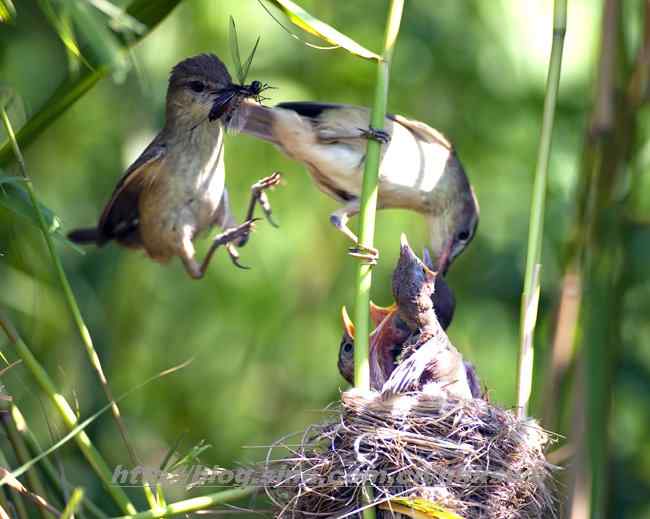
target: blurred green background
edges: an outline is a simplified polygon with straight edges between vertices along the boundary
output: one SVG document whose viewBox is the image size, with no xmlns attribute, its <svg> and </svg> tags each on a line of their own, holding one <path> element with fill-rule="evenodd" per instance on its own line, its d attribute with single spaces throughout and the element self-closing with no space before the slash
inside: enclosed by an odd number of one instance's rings
<svg viewBox="0 0 650 519">
<path fill-rule="evenodd" d="M 212 445 L 200 460 L 227 467 L 264 459 L 264 446 L 323 417 L 321 410 L 346 387 L 335 366 L 341 332 L 340 306 L 352 304 L 356 262 L 345 254 L 349 242 L 329 224 L 328 215 L 337 205 L 317 190 L 304 168 L 267 145 L 246 136 L 231 135 L 226 142 L 227 184 L 236 216 L 243 218 L 252 182 L 279 169 L 285 183 L 269 195 L 280 230 L 261 222 L 241 256 L 250 271 L 235 270 L 221 251 L 200 283 L 189 280 L 179 260 L 162 267 L 140 254 L 111 245 L 80 254 L 60 244 L 58 248 L 115 394 L 120 395 L 158 372 L 193 358 L 189 367 L 139 389 L 119 404 L 134 444 L 144 463 L 155 467 L 182 433 L 184 450 L 204 439 Z M 550 38 L 551 2 L 479 0 L 437 2 L 414 0 L 407 3 L 391 75 L 389 110 L 422 120 L 444 132 L 454 142 L 482 205 L 478 236 L 448 275 L 458 303 L 450 339 L 475 366 L 493 401 L 508 408 L 514 405 L 520 298 L 525 257 L 532 179 L 539 136 Z M 236 17 L 243 54 L 262 36 L 249 76 L 272 84 L 272 101 L 313 100 L 369 105 L 373 94 L 376 67 L 341 50 L 316 51 L 289 37 L 255 1 L 186 0 L 131 52 L 136 66 L 122 83 L 104 78 L 23 151 L 40 200 L 61 217 L 65 230 L 95 223 L 118 178 L 163 124 L 166 83 L 169 71 L 178 60 L 202 52 L 215 52 L 233 71 L 228 42 L 228 15 Z M 547 394 L 543 383 L 566 246 L 574 216 L 579 163 L 590 106 L 599 39 L 600 1 L 572 0 L 550 168 L 532 415 L 540 416 Z M 38 229 L 0 207 L 0 301 L 58 385 L 85 417 L 106 403 L 73 325 Z M 626 296 L 613 390 L 613 412 L 610 424 L 612 477 L 609 505 L 616 517 L 650 517 L 649 372 L 650 236 L 639 231 L 634 242 L 635 272 Z M 34 1 L 20 0 L 14 25 L 0 25 L 0 81 L 20 93 L 28 115 L 40 108 L 70 71 L 66 50 Z M 303 7 L 370 49 L 380 49 L 388 2 L 299 1 Z M 382 256 L 374 275 L 373 300 L 381 305 L 390 303 L 390 279 L 402 230 L 418 250 L 425 245 L 425 223 L 412 213 L 379 212 L 376 241 Z M 1 377 L 7 391 L 15 398 L 45 445 L 62 432 L 55 415 L 37 391 L 28 371 L 19 365 Z M 113 420 L 107 413 L 89 428 L 89 433 L 112 466 L 129 462 Z M 69 480 L 87 485 L 90 496 L 112 508 L 73 445 L 58 452 Z M 568 381 L 557 404 L 560 434 L 570 434 L 572 385 Z M 640 37 L 639 1 L 625 4 L 630 49 Z M 9 361 L 16 357 L 3 336 L 0 345 Z M 638 163 L 641 172 L 650 158 L 646 143 Z M 169 498 L 184 496 L 183 488 L 173 488 Z M 141 492 L 130 492 L 141 506 Z M 205 252 L 207 238 L 198 245 Z"/>
</svg>

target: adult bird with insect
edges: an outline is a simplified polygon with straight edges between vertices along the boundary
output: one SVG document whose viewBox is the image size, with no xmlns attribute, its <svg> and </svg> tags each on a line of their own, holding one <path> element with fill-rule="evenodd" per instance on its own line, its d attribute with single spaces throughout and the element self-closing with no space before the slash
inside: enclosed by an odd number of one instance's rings
<svg viewBox="0 0 650 519">
<path fill-rule="evenodd" d="M 253 98 L 258 104 L 267 99 L 260 94 L 273 87 L 254 79 L 249 85 L 245 83 L 249 71 L 260 40 L 258 36 L 250 54 L 242 66 L 235 20 L 230 16 L 230 43 L 232 59 L 235 67 L 239 84 L 231 83 L 220 90 L 207 117 L 212 121 L 221 118 L 225 113 L 224 124 L 228 130 L 234 132 L 238 131 L 243 123 L 243 115 L 239 109 L 244 98 Z"/>
<path fill-rule="evenodd" d="M 143 248 L 152 259 L 164 263 L 175 256 L 180 257 L 188 274 L 195 279 L 203 277 L 213 254 L 219 246 L 224 245 L 235 265 L 240 266 L 235 244 L 241 246 L 248 237 L 254 222 L 252 215 L 258 201 L 269 219 L 270 209 L 264 191 L 278 184 L 281 178 L 277 172 L 253 185 L 251 204 L 245 221 L 242 225 L 237 224 L 230 210 L 227 190 L 225 186 L 224 143 L 224 124 L 222 120 L 208 121 L 208 115 L 222 90 L 232 84 L 231 77 L 223 63 L 214 54 L 203 54 L 180 61 L 172 70 L 167 91 L 165 125 L 119 181 L 96 226 L 72 231 L 68 236 L 75 243 L 92 243 L 101 246 L 112 240 L 129 248 Z M 193 239 L 202 232 L 216 225 L 225 230 L 215 238 L 203 262 L 197 262 Z"/>
</svg>

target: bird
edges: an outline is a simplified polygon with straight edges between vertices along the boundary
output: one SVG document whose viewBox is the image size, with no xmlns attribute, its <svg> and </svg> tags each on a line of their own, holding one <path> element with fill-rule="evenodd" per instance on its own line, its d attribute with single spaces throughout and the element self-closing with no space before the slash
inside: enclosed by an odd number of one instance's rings
<svg viewBox="0 0 650 519">
<path fill-rule="evenodd" d="M 394 368 L 394 362 L 399 353 L 404 342 L 411 334 L 410 330 L 398 315 L 398 309 L 395 303 L 383 308 L 370 301 L 370 314 L 373 330 L 370 337 L 371 372 L 371 388 L 379 390 Z M 345 306 L 340 310 L 344 329 L 339 347 L 338 364 L 339 372 L 347 382 L 354 385 L 354 348 L 355 328 Z M 441 276 L 436 278 L 435 295 L 433 299 L 434 310 L 442 326 L 446 330 L 452 322 L 455 308 L 455 299 L 453 291 Z M 382 359 L 380 367 L 374 359 Z"/>
<path fill-rule="evenodd" d="M 252 217 L 256 202 L 260 203 L 265 214 L 273 224 L 264 191 L 279 184 L 280 176 L 277 172 L 256 182 L 251 189 L 251 205 L 246 220 L 238 226 L 231 211 L 225 181 L 224 148 L 224 128 L 233 116 L 233 109 L 238 109 L 241 99 L 235 96 L 224 103 L 223 92 L 232 90 L 232 79 L 223 62 L 216 55 L 207 53 L 184 59 L 172 68 L 167 89 L 165 125 L 120 179 L 102 213 L 96 227 L 72 230 L 68 236 L 75 243 L 102 246 L 111 240 L 130 248 L 141 248 L 154 260 L 165 264 L 174 256 L 179 256 L 189 276 L 194 279 L 202 278 L 216 249 L 224 244 L 234 264 L 241 267 L 235 245 L 244 245 L 256 221 Z M 201 233 L 216 225 L 225 231 L 215 237 L 203 261 L 197 261 L 193 240 Z"/>
<path fill-rule="evenodd" d="M 474 237 L 479 218 L 479 208 L 477 200 L 464 169 L 453 146 L 443 134 L 422 122 L 399 115 L 387 115 L 384 122 L 384 130 L 378 131 L 369 126 L 370 113 L 367 108 L 349 105 L 314 102 L 285 102 L 270 108 L 249 100 L 242 102 L 247 106 L 245 119 L 240 127 L 242 132 L 273 144 L 287 156 L 305 164 L 319 189 L 343 205 L 329 216 L 331 223 L 357 245 L 350 252 L 374 264 L 379 254 L 375 249 L 361 247 L 357 237 L 347 224 L 349 218 L 359 213 L 363 174 L 368 139 L 376 139 L 382 143 L 378 190 L 378 209 L 400 208 L 414 211 L 425 216 L 430 228 L 429 242 L 436 260 L 436 270 L 444 273 Z"/>
<path fill-rule="evenodd" d="M 457 399 L 470 399 L 474 397 L 463 357 L 453 345 L 446 334 L 436 316 L 432 299 L 435 288 L 436 273 L 417 257 L 409 245 L 406 236 L 402 233 L 400 247 L 400 256 L 393 274 L 393 292 L 396 302 L 399 316 L 412 333 L 403 345 L 395 367 L 381 389 L 382 397 L 386 399 L 398 394 L 410 392 L 420 392 L 438 395 L 442 394 Z"/>
</svg>

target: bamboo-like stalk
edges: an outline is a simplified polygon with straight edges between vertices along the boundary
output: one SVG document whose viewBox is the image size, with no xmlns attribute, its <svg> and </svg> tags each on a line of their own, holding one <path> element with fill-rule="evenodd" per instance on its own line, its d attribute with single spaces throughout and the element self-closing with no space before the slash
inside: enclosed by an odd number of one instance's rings
<svg viewBox="0 0 650 519">
<path fill-rule="evenodd" d="M 553 36 L 546 88 L 541 134 L 534 180 L 529 229 L 526 267 L 521 307 L 520 342 L 517 377 L 517 409 L 520 416 L 526 415 L 532 387 L 533 363 L 534 359 L 533 336 L 536 322 L 539 297 L 539 271 L 541 267 L 541 255 L 547 178 L 553 127 L 560 77 L 567 16 L 567 0 L 554 0 Z"/>
<path fill-rule="evenodd" d="M 35 357 L 6 317 L 0 312 L 0 326 L 24 363 L 42 390 L 51 401 L 59 413 L 66 427 L 70 430 L 74 429 L 78 424 L 78 420 L 72 408 L 63 395 L 58 392 L 48 374 Z M 133 514 L 137 512 L 128 497 L 120 487 L 112 483 L 112 474 L 107 464 L 88 436 L 83 430 L 74 436 L 76 442 L 82 453 L 102 482 L 106 490 L 123 512 L 127 514 Z"/>
<path fill-rule="evenodd" d="M 370 388 L 369 349 L 370 318 L 369 313 L 370 293 L 372 282 L 372 266 L 362 262 L 358 267 L 357 274 L 355 306 L 355 326 L 354 375 L 355 386 L 366 389 Z M 404 0 L 391 0 L 386 26 L 382 59 L 378 64 L 374 100 L 370 120 L 371 127 L 378 130 L 383 129 L 386 114 L 391 61 L 400 26 L 404 4 Z M 360 205 L 359 242 L 362 247 L 373 248 L 378 190 L 378 179 L 380 160 L 381 144 L 373 139 L 368 140 Z M 374 506 L 363 509 L 363 519 L 374 519 L 376 515 Z M 366 485 L 364 491 L 366 502 L 372 502 L 372 489 Z"/>
<path fill-rule="evenodd" d="M 42 454 L 43 450 L 39 444 L 35 436 L 29 428 L 25 419 L 18 406 L 13 402 L 11 408 L 11 415 L 18 431 L 29 450 L 31 457 L 36 457 Z M 61 476 L 47 457 L 43 457 L 39 462 L 47 481 L 57 492 L 57 496 L 63 504 L 65 501 L 66 492 L 75 489 L 67 481 L 63 480 Z M 94 516 L 100 519 L 108 517 L 101 509 L 85 495 L 81 504 Z"/>
<path fill-rule="evenodd" d="M 23 500 L 23 496 L 14 488 L 9 485 L 1 487 L 6 488 L 13 504 L 18 519 L 29 519 L 29 514 L 28 514 Z M 5 467 L 9 467 L 9 463 L 5 456 L 3 451 L 0 450 L 0 466 Z M 11 510 L 9 507 L 7 510 Z"/>
<path fill-rule="evenodd" d="M 149 519 L 167 517 L 189 513 L 212 508 L 218 505 L 229 503 L 252 495 L 257 489 L 257 487 L 240 487 L 219 492 L 203 496 L 192 498 L 174 503 L 168 505 L 129 516 L 125 516 L 119 519 L 125 519 L 129 517 L 132 519 Z"/>
<path fill-rule="evenodd" d="M 80 506 L 83 500 L 84 492 L 82 488 L 75 488 L 66 506 L 61 515 L 61 519 L 71 519 L 74 515 L 77 510 Z"/>
<path fill-rule="evenodd" d="M 30 457 L 26 446 L 21 435 L 20 435 L 9 411 L 9 406 L 0 411 L 0 420 L 15 454 L 17 462 L 22 465 L 28 461 Z M 47 496 L 45 489 L 36 470 L 32 469 L 27 472 L 27 481 L 31 492 L 39 496 L 45 500 Z M 45 519 L 53 517 L 51 511 L 44 507 L 38 507 L 40 515 Z"/>
<path fill-rule="evenodd" d="M 360 263 L 357 273 L 355 308 L 355 351 L 354 355 L 355 367 L 355 386 L 362 388 L 369 388 L 368 342 L 369 326 L 369 307 L 372 272 L 370 265 Z M 401 21 L 404 0 L 391 0 L 386 27 L 382 60 L 378 64 L 374 101 L 371 116 L 371 126 L 375 129 L 383 129 L 388 95 L 390 64 Z M 378 193 L 378 178 L 381 144 L 373 139 L 368 139 L 367 149 L 360 206 L 359 235 L 359 244 L 365 247 L 372 247 L 375 227 L 375 217 Z"/>
</svg>

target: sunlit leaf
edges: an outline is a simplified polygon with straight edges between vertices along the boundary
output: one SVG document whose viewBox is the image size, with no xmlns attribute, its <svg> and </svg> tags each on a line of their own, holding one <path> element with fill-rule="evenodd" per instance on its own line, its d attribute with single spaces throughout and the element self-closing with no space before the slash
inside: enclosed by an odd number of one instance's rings
<svg viewBox="0 0 650 519">
<path fill-rule="evenodd" d="M 463 517 L 448 509 L 436 502 L 428 499 L 415 497 L 409 498 L 398 497 L 390 499 L 388 503 L 380 503 L 379 509 L 391 511 L 405 515 L 414 519 L 463 519 Z"/>
<path fill-rule="evenodd" d="M 93 68 L 82 54 L 75 35 L 70 14 L 70 8 L 71 4 L 66 2 L 62 6 L 61 12 L 57 13 L 54 6 L 50 0 L 38 0 L 39 7 L 50 23 L 66 48 L 70 57 L 70 69 L 76 72 L 78 61 L 80 61 L 90 69 Z"/>
<path fill-rule="evenodd" d="M 293 24 L 299 27 L 303 30 L 329 43 L 345 49 L 349 52 L 365 59 L 381 61 L 381 57 L 375 53 L 365 48 L 327 24 L 316 18 L 296 4 L 289 0 L 267 0 L 281 10 Z"/>
<path fill-rule="evenodd" d="M 0 23 L 6 23 L 10 21 L 15 17 L 16 13 L 15 8 L 11 0 L 0 0 Z"/>
</svg>

